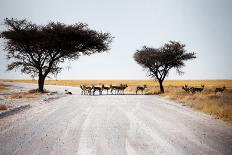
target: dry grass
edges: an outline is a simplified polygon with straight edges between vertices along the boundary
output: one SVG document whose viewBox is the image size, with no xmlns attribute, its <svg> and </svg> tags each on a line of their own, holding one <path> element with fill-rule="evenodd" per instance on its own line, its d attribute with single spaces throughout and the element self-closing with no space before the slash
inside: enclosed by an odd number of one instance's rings
<svg viewBox="0 0 232 155">
<path fill-rule="evenodd" d="M 206 113 L 212 114 L 219 118 L 232 122 L 232 80 L 166 80 L 164 83 L 165 90 L 165 94 L 160 95 L 166 98 L 177 101 L 182 104 L 187 105 L 193 108 Z M 55 85 L 78 86 L 81 84 L 93 85 L 91 84 L 99 85 L 103 84 L 108 85 L 112 84 L 113 85 L 118 85 L 121 83 L 126 83 L 129 87 L 127 88 L 127 92 L 134 93 L 137 86 L 146 84 L 149 87 L 145 91 L 146 94 L 151 95 L 155 94 L 159 94 L 159 83 L 152 80 L 46 80 L 45 84 Z M 198 86 L 205 85 L 206 89 L 202 93 L 190 94 L 185 92 L 180 88 L 186 84 L 189 86 Z M 215 87 L 221 87 L 226 85 L 227 89 L 224 93 L 219 93 L 215 95 L 214 91 Z M 34 83 L 38 82 L 35 80 L 9 80 L 12 82 L 19 82 Z"/>
<path fill-rule="evenodd" d="M 135 87 L 139 85 L 143 85 L 145 84 L 152 87 L 155 86 L 159 86 L 158 82 L 156 82 L 153 80 L 47 80 L 46 79 L 45 84 L 53 85 L 57 85 L 76 86 L 80 86 L 80 84 L 86 84 L 90 85 L 95 84 L 103 84 L 107 85 L 114 84 L 126 83 L 129 85 L 127 86 Z M 224 86 L 232 88 L 232 80 L 167 80 L 165 81 L 164 82 L 164 86 L 182 86 L 186 84 L 192 86 L 199 86 L 203 84 L 208 87 L 215 87 Z M 37 80 L 4 80 L 2 81 L 9 82 L 16 82 L 33 83 L 37 84 Z"/>
<path fill-rule="evenodd" d="M 0 110 L 7 110 L 9 108 L 4 104 L 0 104 Z"/>
<path fill-rule="evenodd" d="M 210 114 L 227 121 L 232 122 L 232 90 L 228 88 L 225 92 L 216 94 L 214 93 L 214 89 L 213 87 L 209 88 L 207 88 L 202 92 L 193 94 L 184 92 L 180 87 L 178 88 L 169 88 L 168 89 L 165 94 L 160 95 L 162 96 L 169 99 L 174 100 L 178 102 L 191 107 L 197 110 Z"/>
<path fill-rule="evenodd" d="M 31 90 L 27 91 L 29 92 L 25 92 L 13 93 L 5 96 L 9 99 L 28 99 L 35 98 L 40 94 L 42 93 L 37 89 L 33 89 Z M 48 93 L 50 92 L 46 90 L 45 89 L 43 93 Z"/>
<path fill-rule="evenodd" d="M 7 86 L 1 83 L 0 84 L 0 91 L 7 90 L 9 88 Z"/>
<path fill-rule="evenodd" d="M 38 93 L 36 94 L 41 93 L 39 90 L 40 89 L 31 89 L 33 90 L 29 90 L 28 93 Z M 49 91 L 45 89 L 44 89 L 43 93 L 49 93 Z"/>
<path fill-rule="evenodd" d="M 9 99 L 26 99 L 35 98 L 37 94 L 35 93 L 23 92 L 19 92 L 21 93 L 13 93 L 9 95 L 5 96 Z"/>
</svg>

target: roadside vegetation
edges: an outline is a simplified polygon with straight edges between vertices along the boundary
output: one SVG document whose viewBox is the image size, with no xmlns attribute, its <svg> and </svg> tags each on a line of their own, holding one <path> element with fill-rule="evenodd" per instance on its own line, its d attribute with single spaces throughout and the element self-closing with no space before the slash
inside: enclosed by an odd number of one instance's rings
<svg viewBox="0 0 232 155">
<path fill-rule="evenodd" d="M 5 104 L 1 104 L 0 102 L 0 110 L 7 110 L 8 108 Z"/>
<path fill-rule="evenodd" d="M 35 98 L 37 94 L 38 95 L 40 93 L 38 89 L 35 89 L 31 90 L 27 92 L 21 92 L 13 93 L 5 95 L 6 97 L 6 98 L 10 99 L 14 99 L 29 98 Z M 0 83 L 0 91 L 6 90 L 10 89 L 9 86 L 5 85 L 2 83 Z M 3 80 L 0 81 L 3 82 Z M 47 92 L 46 89 L 45 92 Z"/>
<path fill-rule="evenodd" d="M 163 97 L 172 100 L 177 101 L 177 102 L 203 112 L 213 115 L 217 118 L 220 118 L 224 120 L 232 122 L 232 89 L 227 88 L 224 92 L 220 93 L 222 92 L 215 93 L 215 87 L 208 87 L 206 88 L 201 92 L 194 93 L 194 94 L 186 92 L 182 90 L 178 87 L 177 88 L 173 87 L 174 88 L 168 88 L 166 93 L 161 95 Z"/>
<path fill-rule="evenodd" d="M 0 92 L 4 90 L 7 90 L 9 88 L 7 86 L 1 83 L 0 84 Z M 0 111 L 3 110 L 7 110 L 8 108 L 5 104 L 1 103 L 0 104 Z"/>
<path fill-rule="evenodd" d="M 33 89 L 31 90 L 27 91 L 29 92 L 23 92 L 13 93 L 6 96 L 8 99 L 30 99 L 38 97 L 38 95 L 42 94 L 40 93 L 49 93 L 49 91 L 45 89 L 44 90 L 43 92 L 39 92 L 41 91 L 38 89 Z"/>
<path fill-rule="evenodd" d="M 0 91 L 7 90 L 8 88 L 8 87 L 0 82 Z"/>
<path fill-rule="evenodd" d="M 11 99 L 27 99 L 34 98 L 39 94 L 27 92 L 21 92 L 19 93 L 13 93 L 9 95 L 6 96 L 6 98 Z"/>
<path fill-rule="evenodd" d="M 37 97 L 42 93 L 37 89 L 30 90 L 27 92 L 21 92 L 23 91 L 13 92 L 15 91 L 11 92 L 11 89 L 14 89 L 9 86 L 4 84 L 3 84 L 4 80 L 0 80 L 0 94 L 1 92 L 0 97 L 0 111 L 9 110 L 7 109 L 12 108 L 12 105 L 8 103 L 12 102 L 12 100 L 28 99 L 32 99 Z M 49 92 L 45 90 L 44 92 L 47 92 L 45 93 Z M 9 89 L 9 93 L 8 91 Z"/>
</svg>

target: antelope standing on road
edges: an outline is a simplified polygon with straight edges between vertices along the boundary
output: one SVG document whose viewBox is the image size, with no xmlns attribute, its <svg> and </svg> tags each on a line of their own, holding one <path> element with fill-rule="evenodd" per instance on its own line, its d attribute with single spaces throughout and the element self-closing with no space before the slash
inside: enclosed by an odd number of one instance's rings
<svg viewBox="0 0 232 155">
<path fill-rule="evenodd" d="M 85 95 L 86 93 L 86 89 L 85 85 L 80 85 L 80 87 L 82 91 L 81 90 L 81 95 Z"/>
<path fill-rule="evenodd" d="M 85 90 L 85 94 L 90 95 L 91 95 L 92 87 L 90 86 L 84 86 Z"/>
<path fill-rule="evenodd" d="M 137 91 L 141 91 L 142 95 L 144 91 L 147 87 L 148 86 L 144 85 L 142 86 L 137 86 L 136 90 L 136 94 L 139 92 Z"/>
<path fill-rule="evenodd" d="M 100 87 L 92 85 L 93 93 L 93 95 L 95 95 L 95 91 L 98 91 L 100 96 L 101 94 L 102 96 L 102 87 Z"/>
<path fill-rule="evenodd" d="M 123 94 L 124 96 L 125 89 L 129 86 L 126 84 L 121 84 L 119 89 L 119 93 Z"/>
<path fill-rule="evenodd" d="M 121 83 L 119 86 L 114 86 L 116 85 L 112 86 L 114 85 L 110 85 L 111 93 L 112 95 L 114 90 L 115 92 L 115 94 L 119 94 L 119 91 L 122 85 Z"/>
<path fill-rule="evenodd" d="M 221 88 L 215 88 L 215 95 L 217 92 L 221 92 L 221 93 L 225 91 L 226 87 L 224 86 Z"/>
<path fill-rule="evenodd" d="M 108 94 L 108 89 L 109 91 L 110 87 L 108 87 L 103 84 L 102 87 L 102 91 L 105 90 L 107 91 L 107 96 Z"/>
</svg>

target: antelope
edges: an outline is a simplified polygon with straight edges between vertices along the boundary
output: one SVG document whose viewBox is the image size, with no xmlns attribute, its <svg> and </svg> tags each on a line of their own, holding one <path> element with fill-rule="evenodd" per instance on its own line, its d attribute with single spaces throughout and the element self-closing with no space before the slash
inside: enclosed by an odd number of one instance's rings
<svg viewBox="0 0 232 155">
<path fill-rule="evenodd" d="M 138 91 L 142 91 L 141 92 L 143 95 L 143 91 L 146 90 L 144 89 L 148 87 L 145 85 L 142 86 L 137 86 L 136 91 L 136 93 L 137 95 Z"/>
<path fill-rule="evenodd" d="M 72 95 L 72 92 L 69 92 L 66 88 L 65 93 L 66 94 Z"/>
<path fill-rule="evenodd" d="M 121 86 L 119 90 L 120 90 L 120 93 L 124 95 L 124 93 L 125 89 L 129 86 L 126 84 L 122 84 L 119 86 Z"/>
<path fill-rule="evenodd" d="M 81 90 L 81 95 L 85 95 L 86 93 L 86 89 L 85 85 L 80 85 L 80 87 L 82 91 Z"/>
<path fill-rule="evenodd" d="M 102 91 L 105 90 L 107 90 L 107 96 L 108 94 L 108 89 L 109 91 L 110 87 L 108 87 L 103 84 L 102 87 Z"/>
<path fill-rule="evenodd" d="M 201 85 L 201 88 L 197 87 L 191 87 L 190 90 L 192 93 L 198 92 L 202 92 L 204 89 L 204 85 Z"/>
<path fill-rule="evenodd" d="M 225 91 L 226 87 L 224 86 L 221 88 L 215 88 L 215 95 L 217 92 L 221 92 L 221 93 Z"/>
<path fill-rule="evenodd" d="M 181 88 L 187 92 L 190 92 L 190 88 L 191 89 L 190 87 L 189 89 L 187 85 L 186 85 Z"/>
<path fill-rule="evenodd" d="M 116 86 L 110 85 L 111 93 L 112 94 L 113 94 L 113 90 L 115 90 L 115 94 L 119 94 L 119 91 L 122 85 L 121 83 L 120 86 Z"/>
<path fill-rule="evenodd" d="M 91 95 L 92 87 L 88 86 L 84 86 L 85 88 L 85 94 L 90 95 Z"/>
<path fill-rule="evenodd" d="M 94 96 L 96 90 L 99 91 L 99 95 L 102 95 L 102 87 L 99 87 L 92 85 L 93 93 Z"/>
</svg>

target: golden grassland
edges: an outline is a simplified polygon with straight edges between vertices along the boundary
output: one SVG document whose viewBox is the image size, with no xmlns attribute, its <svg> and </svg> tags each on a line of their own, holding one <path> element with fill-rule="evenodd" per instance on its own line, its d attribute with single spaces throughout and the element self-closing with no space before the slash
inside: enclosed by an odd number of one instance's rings
<svg viewBox="0 0 232 155">
<path fill-rule="evenodd" d="M 217 93 L 216 95 L 213 87 L 206 87 L 202 92 L 198 92 L 194 94 L 188 93 L 184 91 L 179 88 L 167 88 L 165 94 L 162 94 L 163 97 L 172 100 L 177 101 L 177 103 L 182 103 L 180 104 L 186 105 L 200 111 L 216 116 L 216 118 L 220 118 L 227 121 L 232 122 L 232 90 L 230 89 L 225 90 L 223 93 Z"/>
<path fill-rule="evenodd" d="M 110 85 L 110 84 L 115 85 L 123 83 L 125 83 L 130 87 L 135 87 L 139 85 L 143 85 L 145 84 L 152 87 L 153 86 L 159 86 L 158 82 L 157 82 L 153 80 L 47 80 L 46 79 L 45 84 L 53 85 L 57 85 L 76 86 L 80 86 L 80 84 L 85 84 L 90 85 L 94 84 L 101 85 L 101 84 Z M 164 86 L 182 86 L 186 84 L 190 86 L 201 86 L 202 84 L 208 87 L 220 87 L 224 86 L 232 88 L 232 80 L 167 80 L 165 81 L 164 82 Z M 33 83 L 37 83 L 37 80 L 0 80 L 1 83 L 1 81 L 8 82 L 16 82 Z"/>
<path fill-rule="evenodd" d="M 232 80 L 166 80 L 164 83 L 165 93 L 160 95 L 161 96 L 168 99 L 178 101 L 176 102 L 181 104 L 186 105 L 200 111 L 210 114 L 227 121 L 232 122 Z M 137 86 L 146 84 L 148 87 L 144 93 L 148 95 L 159 94 L 159 85 L 157 81 L 151 80 L 46 80 L 45 84 L 54 85 L 78 86 L 82 84 L 90 85 L 94 84 L 95 85 L 101 85 L 103 84 L 108 85 L 112 84 L 113 85 L 118 85 L 123 83 L 128 85 L 127 92 L 134 93 Z M 192 93 L 187 93 L 181 88 L 186 84 L 189 86 L 198 86 L 205 85 L 205 89 L 200 93 L 190 94 Z M 37 80 L 5 80 L 3 81 L 14 82 L 38 83 Z M 227 88 L 225 92 L 215 94 L 215 88 L 224 86 Z"/>
</svg>

